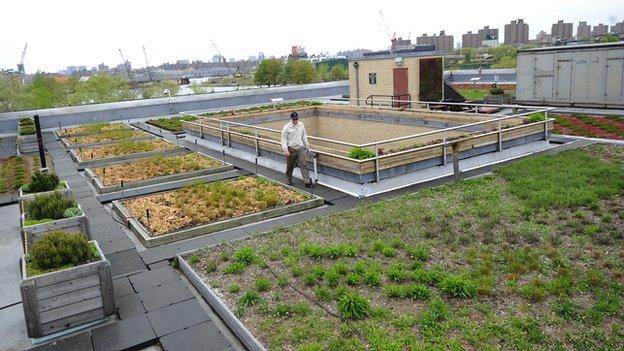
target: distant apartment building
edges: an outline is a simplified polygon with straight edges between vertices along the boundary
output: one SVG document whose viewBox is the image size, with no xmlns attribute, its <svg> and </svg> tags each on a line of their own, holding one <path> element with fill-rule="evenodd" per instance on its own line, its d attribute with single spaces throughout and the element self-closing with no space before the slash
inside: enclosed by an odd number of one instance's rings
<svg viewBox="0 0 624 351">
<path fill-rule="evenodd" d="M 620 35 L 624 34 L 624 19 L 623 21 L 616 23 L 615 24 L 611 26 L 611 30 L 609 31 L 613 34 L 617 34 Z"/>
<path fill-rule="evenodd" d="M 579 39 L 583 37 L 588 37 L 592 35 L 591 26 L 592 25 L 588 25 L 586 21 L 580 21 L 577 27 L 577 32 L 576 36 L 578 40 Z"/>
<path fill-rule="evenodd" d="M 489 26 L 485 26 L 483 29 L 479 29 L 477 33 L 472 33 L 472 31 L 468 31 L 467 33 L 462 35 L 462 47 L 468 47 L 477 48 L 487 46 L 495 46 L 494 43 L 498 43 L 498 28 L 489 28 Z"/>
<path fill-rule="evenodd" d="M 442 30 L 439 35 L 435 35 L 430 36 L 425 33 L 421 36 L 417 38 L 417 45 L 430 45 L 435 47 L 435 50 L 447 52 L 453 51 L 454 47 L 453 42 L 454 44 L 453 35 L 446 35 L 444 30 Z"/>
<path fill-rule="evenodd" d="M 265 60 L 265 56 L 264 52 L 259 52 L 257 57 L 258 61 L 262 61 Z"/>
<path fill-rule="evenodd" d="M 552 25 L 551 32 L 551 38 L 559 39 L 563 41 L 571 39 L 573 36 L 573 23 L 566 23 L 565 24 L 563 20 L 559 20 L 558 22 Z"/>
<path fill-rule="evenodd" d="M 595 36 L 603 36 L 608 34 L 609 29 L 608 25 L 607 25 L 600 23 L 599 24 L 593 27 L 593 32 L 591 33 Z"/>
<path fill-rule="evenodd" d="M 109 71 L 109 67 L 103 63 L 102 63 L 98 65 L 98 71 L 103 72 L 107 72 Z"/>
<path fill-rule="evenodd" d="M 410 39 L 404 39 L 401 37 L 394 39 L 391 44 L 391 49 L 394 53 L 394 51 L 399 50 L 411 49 L 415 46 L 412 44 Z"/>
<path fill-rule="evenodd" d="M 554 41 L 550 33 L 548 33 L 543 30 L 542 30 L 535 36 L 537 37 L 533 40 L 529 40 L 528 44 L 548 44 Z"/>
<path fill-rule="evenodd" d="M 529 27 L 527 23 L 526 24 L 522 18 L 517 20 L 512 20 L 511 23 L 505 25 L 505 34 L 504 43 L 507 45 L 520 46 L 528 43 L 529 39 L 528 35 L 529 31 Z"/>
<path fill-rule="evenodd" d="M 343 56 L 348 59 L 352 59 L 364 57 L 364 53 L 368 53 L 373 51 L 372 50 L 366 49 L 353 49 L 355 50 L 351 50 L 339 51 L 337 52 L 337 56 Z"/>
</svg>

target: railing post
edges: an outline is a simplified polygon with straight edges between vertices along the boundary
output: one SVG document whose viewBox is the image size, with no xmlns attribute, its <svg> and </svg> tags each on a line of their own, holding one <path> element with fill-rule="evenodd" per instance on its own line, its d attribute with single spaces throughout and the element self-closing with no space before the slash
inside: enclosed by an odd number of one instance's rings
<svg viewBox="0 0 624 351">
<path fill-rule="evenodd" d="M 502 150 L 502 123 L 500 117 L 498 120 L 498 151 L 501 152 Z"/>
<path fill-rule="evenodd" d="M 258 136 L 257 129 L 254 128 L 254 142 L 255 146 L 256 156 L 260 156 L 260 153 L 258 141 Z"/>
<path fill-rule="evenodd" d="M 219 127 L 220 133 L 221 145 L 225 145 L 224 141 L 223 124 L 221 120 L 219 120 Z"/>
<path fill-rule="evenodd" d="M 203 125 L 201 117 L 199 120 L 200 128 L 200 139 L 203 139 L 204 138 L 203 131 Z"/>
<path fill-rule="evenodd" d="M 549 140 L 548 133 L 548 110 L 545 110 L 544 113 L 545 118 L 544 123 L 544 138 L 547 142 Z"/>
<path fill-rule="evenodd" d="M 474 113 L 477 114 L 478 112 L 478 107 L 475 103 L 474 109 Z"/>
<path fill-rule="evenodd" d="M 231 140 L 230 125 L 227 121 L 226 123 L 226 125 L 228 136 L 228 147 L 231 147 Z"/>
<path fill-rule="evenodd" d="M 375 149 L 375 169 L 376 179 L 376 183 L 379 183 L 380 179 L 379 168 L 379 151 L 378 144 L 376 144 L 374 145 Z"/>
<path fill-rule="evenodd" d="M 446 131 L 444 131 L 443 134 L 443 165 L 444 167 L 447 163 L 447 140 Z"/>
</svg>

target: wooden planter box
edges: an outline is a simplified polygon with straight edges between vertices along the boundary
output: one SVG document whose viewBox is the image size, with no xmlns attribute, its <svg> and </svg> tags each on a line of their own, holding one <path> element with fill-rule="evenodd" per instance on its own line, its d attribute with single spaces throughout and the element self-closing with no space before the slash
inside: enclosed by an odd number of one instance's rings
<svg viewBox="0 0 624 351">
<path fill-rule="evenodd" d="M 486 96 L 484 100 L 485 104 L 496 104 L 500 105 L 507 104 L 511 104 L 512 102 L 512 98 L 510 94 L 508 93 L 504 93 L 506 94 L 490 95 L 492 94 L 486 95 Z"/>
<path fill-rule="evenodd" d="M 80 157 L 77 149 L 69 149 L 69 155 L 75 163 L 78 170 L 83 170 L 88 167 L 96 167 L 109 165 L 126 161 L 136 160 L 142 158 L 156 156 L 158 155 L 163 156 L 174 155 L 186 152 L 186 149 L 178 146 L 170 149 L 149 151 L 136 153 L 113 156 L 104 158 L 83 160 Z"/>
<path fill-rule="evenodd" d="M 21 127 L 18 123 L 18 131 L 16 140 L 19 152 L 21 154 L 38 153 L 38 145 L 37 138 L 36 134 L 28 135 L 20 135 Z"/>
<path fill-rule="evenodd" d="M 28 226 L 24 226 L 26 218 L 26 214 L 22 213 L 21 217 L 22 235 L 25 252 L 29 251 L 31 246 L 40 239 L 43 234 L 57 230 L 62 230 L 70 232 L 80 232 L 85 234 L 86 238 L 90 239 L 89 223 L 83 209 L 83 215 L 68 218 L 64 218 L 44 223 Z M 77 206 L 82 210 L 79 204 Z"/>
<path fill-rule="evenodd" d="M 20 187 L 19 194 L 19 205 L 21 213 L 25 213 L 25 202 L 34 199 L 35 196 L 44 195 L 48 195 L 56 191 L 60 192 L 65 197 L 73 198 L 73 193 L 67 182 L 64 180 L 59 181 L 65 186 L 60 189 L 51 190 L 51 191 L 32 193 L 25 193 Z"/>
<path fill-rule="evenodd" d="M 111 268 L 110 262 L 106 259 L 97 242 L 93 241 L 100 255 L 100 261 L 90 263 L 75 267 L 31 277 L 27 276 L 25 255 L 21 258 L 22 279 L 20 289 L 24 314 L 28 336 L 34 338 L 51 334 L 87 323 L 97 321 L 115 312 Z"/>
</svg>

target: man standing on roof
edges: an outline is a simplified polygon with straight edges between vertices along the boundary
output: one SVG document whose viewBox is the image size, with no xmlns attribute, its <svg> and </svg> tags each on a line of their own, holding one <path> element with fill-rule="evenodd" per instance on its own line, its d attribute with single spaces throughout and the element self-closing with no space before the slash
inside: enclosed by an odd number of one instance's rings
<svg viewBox="0 0 624 351">
<path fill-rule="evenodd" d="M 299 122 L 299 117 L 297 112 L 293 111 L 290 116 L 292 120 L 283 127 L 281 139 L 281 145 L 287 159 L 287 165 L 286 174 L 289 185 L 292 185 L 292 175 L 296 162 L 301 170 L 301 172 L 306 187 L 311 187 L 312 183 L 306 163 L 306 156 L 305 152 L 309 147 L 305 128 L 302 122 Z"/>
</svg>

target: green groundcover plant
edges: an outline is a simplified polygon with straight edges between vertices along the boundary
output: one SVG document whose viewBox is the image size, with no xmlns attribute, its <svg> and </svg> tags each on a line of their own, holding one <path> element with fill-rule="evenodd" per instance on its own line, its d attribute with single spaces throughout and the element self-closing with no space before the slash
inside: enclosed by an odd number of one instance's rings
<svg viewBox="0 0 624 351">
<path fill-rule="evenodd" d="M 87 241 L 83 234 L 79 233 L 71 233 L 63 231 L 54 231 L 43 235 L 43 237 L 34 244 L 26 259 L 28 275 L 31 276 L 73 267 L 98 260 L 100 256 L 94 244 Z"/>
</svg>

